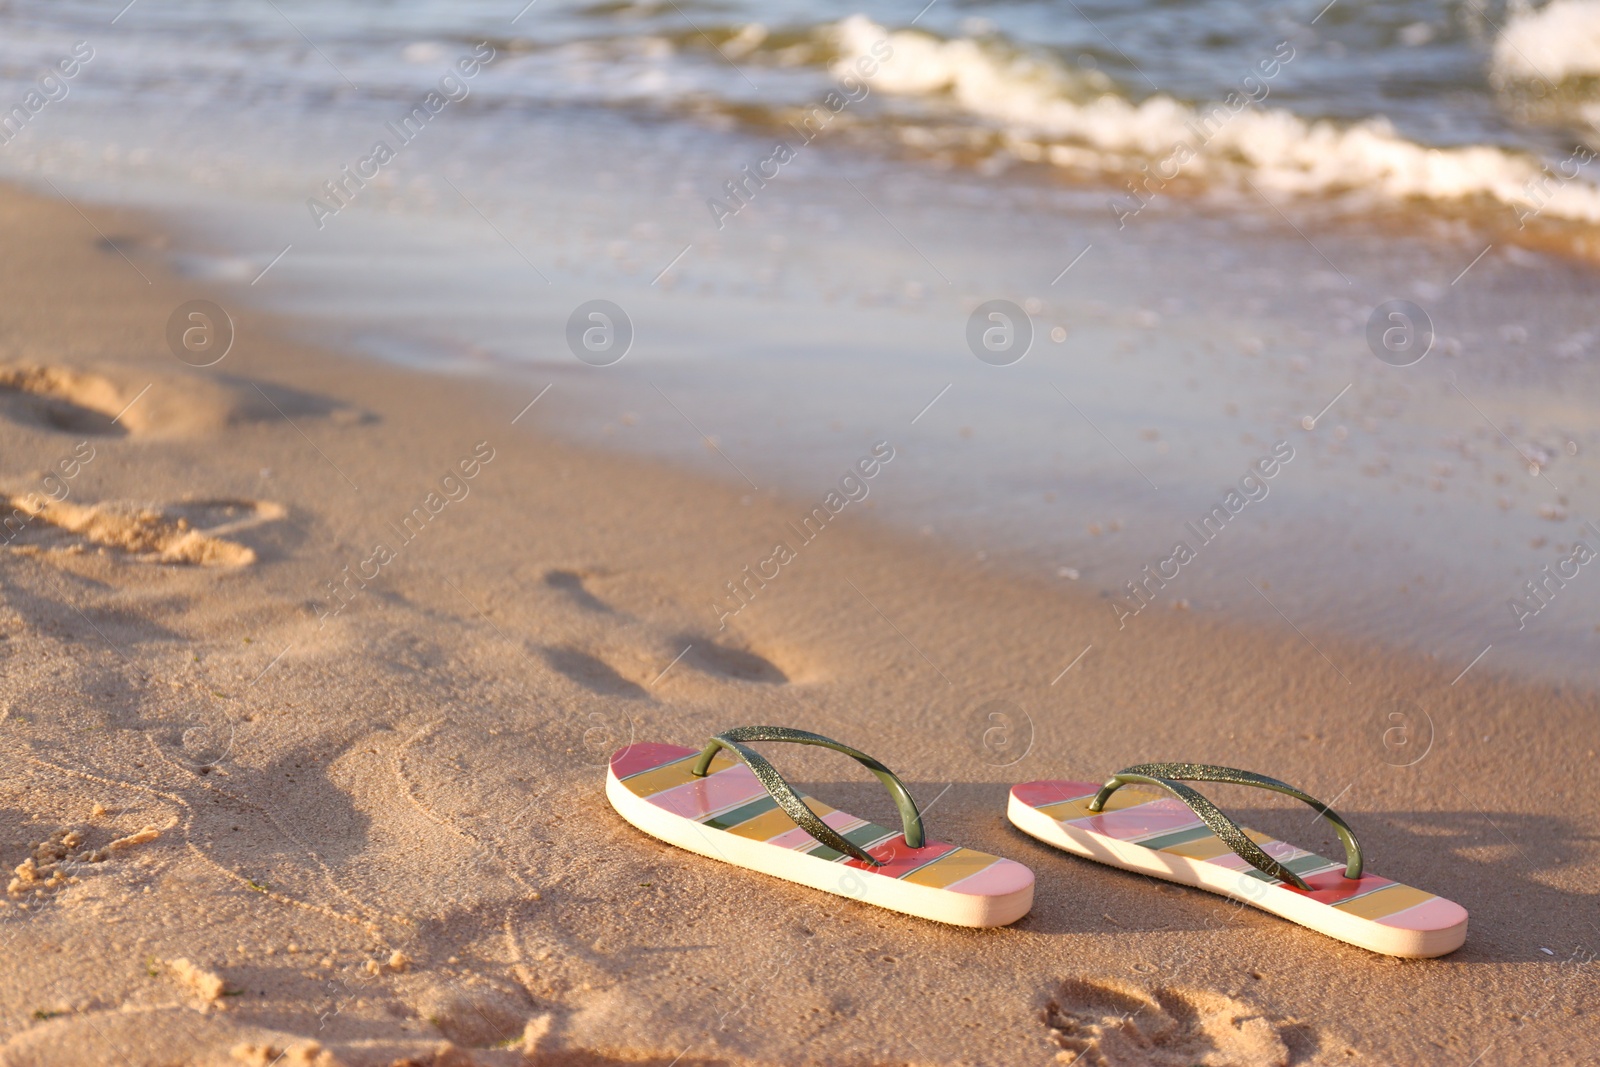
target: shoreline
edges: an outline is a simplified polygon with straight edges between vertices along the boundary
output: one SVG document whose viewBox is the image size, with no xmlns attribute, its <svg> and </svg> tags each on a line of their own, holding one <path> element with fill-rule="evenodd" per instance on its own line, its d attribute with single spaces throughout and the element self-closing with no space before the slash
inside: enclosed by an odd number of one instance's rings
<svg viewBox="0 0 1600 1067">
<path fill-rule="evenodd" d="M 308 225 L 302 204 L 145 168 L 124 184 L 92 168 L 38 168 L 75 200 L 132 201 L 178 238 L 151 253 L 189 281 L 285 316 L 303 338 L 460 378 L 479 374 L 565 393 L 556 430 L 573 445 L 668 459 L 685 471 L 730 475 L 802 498 L 825 487 L 851 441 L 906 440 L 907 458 L 879 501 L 903 531 L 922 530 L 992 566 L 1078 576 L 1096 592 L 1122 598 L 1146 561 L 1169 558 L 1176 536 L 1265 441 L 1308 442 L 1306 462 L 1181 581 L 1189 609 L 1270 625 L 1286 617 L 1309 633 L 1372 638 L 1464 668 L 1492 645 L 1486 662 L 1530 677 L 1600 688 L 1600 610 L 1575 596 L 1522 630 L 1506 606 L 1591 511 L 1600 425 L 1579 398 L 1595 389 L 1589 269 L 1497 240 L 1495 230 L 1403 211 L 1360 220 L 1339 200 L 1298 205 L 1280 223 L 1193 200 L 1156 205 L 1123 230 L 1103 217 L 1097 193 L 1020 176 L 882 160 L 841 138 L 785 168 L 783 181 L 721 231 L 704 219 L 703 184 L 748 147 L 752 134 L 687 127 L 693 150 L 629 112 L 557 112 L 531 122 L 568 155 L 530 157 L 515 187 L 541 194 L 506 196 L 501 178 L 475 189 L 445 163 L 478 145 L 463 110 L 430 149 L 364 192 L 325 234 Z M 569 310 L 598 294 L 617 297 L 637 325 L 635 355 L 602 372 L 573 360 L 562 337 Z M 975 306 L 1007 293 L 1033 314 L 1032 355 L 1002 371 L 972 360 L 963 330 Z M 1372 357 L 1369 316 L 1401 296 L 1428 319 L 1433 353 L 1411 370 Z M 305 136 L 340 159 L 346 134 L 312 124 Z M 561 171 L 595 174 L 593 184 L 570 183 Z"/>
<path fill-rule="evenodd" d="M 110 1047 L 127 1063 L 315 1062 L 352 1064 L 558 1062 L 1049 1063 L 1128 998 L 1155 997 L 1173 1023 L 1155 1042 L 1162 1055 L 1253 1063 L 1465 1062 L 1502 1038 L 1549 1060 L 1595 1046 L 1593 928 L 1581 919 L 1600 861 L 1582 831 L 1600 815 L 1591 690 L 1448 667 L 1364 642 L 1164 610 L 1105 644 L 1102 598 L 1038 578 L 968 565 L 950 549 L 839 512 L 827 537 L 718 632 L 705 602 L 806 499 L 746 494 L 663 464 L 602 453 L 541 435 L 504 385 L 420 373 L 284 340 L 294 325 L 240 308 L 234 350 L 210 372 L 185 367 L 164 350 L 165 319 L 203 286 L 141 264 L 149 285 L 96 239 L 156 236 L 135 214 L 94 208 L 89 226 L 68 207 L 4 189 L 2 362 L 75 370 L 60 391 L 3 392 L 4 490 L 16 495 L 83 439 L 95 446 L 66 499 L 86 513 L 23 532 L 1 557 L 7 689 L 0 740 L 21 777 L 7 784 L 0 860 L 11 869 L 76 835 L 111 858 L 11 898 L 0 919 L 12 962 L 0 970 L 0 1058 L 22 1065 L 91 1061 Z M 955 931 L 765 880 L 655 843 L 621 822 L 603 800 L 604 755 L 627 737 L 692 745 L 717 728 L 775 721 L 838 736 L 894 766 L 926 807 L 934 835 L 1026 862 L 1039 876 L 1034 913 L 1003 931 Z M 1388 961 L 1219 900 L 1074 860 L 1028 840 L 1003 821 L 1006 784 L 1037 777 L 1092 777 L 1150 758 L 1243 765 L 1290 781 L 1338 806 L 1363 836 L 1377 871 L 1460 900 L 1474 922 L 1465 948 L 1439 961 Z M 392 516 L 419 505 L 433 517 L 332 616 L 319 621 L 315 592 L 370 557 Z M 885 800 L 824 756 L 782 754 L 825 799 L 871 816 Z M 1296 809 L 1228 795 L 1255 826 L 1319 850 L 1332 838 Z M 441 479 L 483 440 L 495 451 L 458 500 Z M 1022 752 L 983 743 L 998 703 L 1029 736 Z M 184 545 L 215 566 L 158 562 Z M 1380 1023 L 1382 1003 L 1407 1003 L 1411 1014 Z M 869 1032 L 859 1018 L 908 1020 Z"/>
</svg>

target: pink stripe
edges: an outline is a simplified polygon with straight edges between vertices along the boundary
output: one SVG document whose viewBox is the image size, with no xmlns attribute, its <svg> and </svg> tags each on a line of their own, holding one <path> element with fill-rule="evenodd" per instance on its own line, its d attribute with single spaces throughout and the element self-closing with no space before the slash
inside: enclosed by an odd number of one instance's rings
<svg viewBox="0 0 1600 1067">
<path fill-rule="evenodd" d="M 1459 904 L 1439 897 L 1434 898 L 1394 914 L 1375 920 L 1380 924 L 1396 928 L 1417 931 L 1427 931 L 1451 928 L 1467 920 L 1467 912 Z"/>
<path fill-rule="evenodd" d="M 1099 814 L 1069 821 L 1067 825 L 1087 829 L 1125 842 L 1200 825 L 1200 821 L 1190 809 L 1179 801 L 1162 798 L 1128 808 Z"/>
<path fill-rule="evenodd" d="M 805 849 L 819 844 L 814 837 L 799 827 L 795 828 L 769 839 L 767 843 L 790 849 Z M 834 829 L 842 832 L 859 825 L 864 821 L 846 812 L 835 810 L 822 817 L 824 823 Z"/>
<path fill-rule="evenodd" d="M 767 795 L 767 791 L 744 764 L 739 764 L 701 779 L 696 779 L 647 798 L 654 805 L 691 819 L 699 820 L 723 809 Z"/>
<path fill-rule="evenodd" d="M 1100 787 L 1093 783 L 1059 780 L 1040 780 L 1017 784 L 1010 790 L 1021 802 L 1035 808 L 1065 801 L 1093 797 Z"/>
<path fill-rule="evenodd" d="M 1241 857 L 1230 851 L 1205 861 L 1210 864 L 1234 871 L 1254 870 L 1255 868 Z"/>
<path fill-rule="evenodd" d="M 988 867 L 946 887 L 948 891 L 970 895 L 991 897 L 1005 895 L 1024 889 L 1034 883 L 1034 875 L 1030 869 L 1019 863 L 1004 859 L 998 859 Z"/>
<path fill-rule="evenodd" d="M 613 775 L 620 779 L 652 769 L 692 754 L 695 750 L 672 745 L 649 743 L 641 743 L 628 746 L 617 751 L 611 758 L 610 764 Z"/>
</svg>

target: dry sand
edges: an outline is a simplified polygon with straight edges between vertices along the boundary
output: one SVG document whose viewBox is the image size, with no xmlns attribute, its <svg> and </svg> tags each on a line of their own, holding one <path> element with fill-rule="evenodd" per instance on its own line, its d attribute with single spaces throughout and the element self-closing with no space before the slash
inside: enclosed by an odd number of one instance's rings
<svg viewBox="0 0 1600 1067">
<path fill-rule="evenodd" d="M 763 554 L 801 505 L 708 484 L 664 468 L 574 450 L 539 434 L 540 407 L 562 404 L 558 387 L 512 426 L 532 393 L 413 374 L 288 342 L 265 318 L 235 306 L 238 341 L 217 367 L 192 370 L 169 354 L 163 334 L 172 308 L 205 293 L 161 273 L 140 220 L 7 193 L 0 200 L 0 487 L 28 519 L 0 552 L 0 862 L 16 871 L 0 912 L 0 1063 L 35 1064 L 993 1063 L 1192 1064 L 1578 1062 L 1600 1050 L 1596 973 L 1599 792 L 1595 696 L 1446 667 L 1285 627 L 1253 630 L 1186 613 L 1145 614 L 1117 633 L 1103 604 L 901 538 L 853 508 L 719 634 L 711 604 L 723 582 Z M 769 880 L 657 844 L 621 822 L 603 799 L 604 755 L 628 736 L 694 745 L 716 728 L 783 723 L 839 737 L 879 755 L 913 785 L 934 836 L 1020 859 L 1038 873 L 1035 911 L 1006 930 L 954 930 Z M 1059 855 L 1009 828 L 1003 813 L 1008 783 L 1038 777 L 1095 777 L 1137 760 L 1178 758 L 1241 765 L 1288 779 L 1337 804 L 1362 835 L 1374 871 L 1460 900 L 1473 915 L 1467 946 L 1441 961 L 1383 959 L 1225 901 Z M 816 794 L 881 822 L 893 812 L 873 780 L 836 756 L 784 751 L 778 759 Z M 1336 847 L 1304 809 L 1219 790 L 1254 826 L 1314 848 Z M 1431 748 L 1424 721 L 1401 756 L 1382 742 L 1393 700 L 1411 701 L 1432 719 Z M 1011 749 L 982 747 L 992 700 L 1024 708 Z M 325 588 L 348 568 L 373 575 L 336 614 Z M 395 526 L 461 486 L 408 543 Z"/>
</svg>

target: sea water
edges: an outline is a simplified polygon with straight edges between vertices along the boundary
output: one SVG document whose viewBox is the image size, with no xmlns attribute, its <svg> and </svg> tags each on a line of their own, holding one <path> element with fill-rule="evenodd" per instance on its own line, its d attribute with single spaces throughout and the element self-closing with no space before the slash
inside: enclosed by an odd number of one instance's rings
<svg viewBox="0 0 1600 1067">
<path fill-rule="evenodd" d="M 1161 610 L 1220 611 L 1302 631 L 1376 635 L 1461 667 L 1510 667 L 1593 681 L 1599 614 L 1578 546 L 1596 549 L 1596 274 L 1600 242 L 1600 1 L 1560 0 L 1545 6 L 1245 2 L 934 4 L 156 2 L 93 4 L 19 0 L 0 10 L 0 175 L 77 203 L 127 203 L 159 212 L 178 239 L 170 248 L 115 247 L 132 262 L 163 258 L 208 298 L 287 311 L 316 336 L 443 373 L 491 375 L 508 382 L 505 407 L 484 420 L 543 426 L 599 447 L 661 456 L 753 493 L 820 500 L 856 455 L 884 440 L 897 454 L 853 512 L 954 544 L 973 568 L 1005 567 L 1098 592 L 1108 634 Z M 585 350 L 583 337 L 626 340 L 625 352 Z M 1329 684 L 1344 685 L 1358 665 L 1330 663 Z"/>
</svg>

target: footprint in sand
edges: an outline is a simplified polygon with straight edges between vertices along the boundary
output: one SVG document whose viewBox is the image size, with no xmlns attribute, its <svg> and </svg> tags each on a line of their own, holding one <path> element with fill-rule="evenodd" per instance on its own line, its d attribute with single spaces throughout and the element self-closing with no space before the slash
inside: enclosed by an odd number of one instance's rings
<svg viewBox="0 0 1600 1067">
<path fill-rule="evenodd" d="M 1046 1007 L 1043 1018 L 1056 1044 L 1077 1055 L 1073 1062 L 1089 1067 L 1188 1067 L 1199 1064 L 1235 1067 L 1285 1067 L 1291 1056 L 1281 1028 L 1250 1003 L 1210 991 L 1171 988 L 1145 989 L 1112 979 L 1096 981 L 1071 979 L 1064 981 Z"/>
<path fill-rule="evenodd" d="M 82 436 L 120 436 L 174 438 L 199 436 L 246 422 L 275 422 L 293 417 L 325 417 L 344 425 L 372 421 L 375 417 L 330 398 L 215 373 L 200 374 L 126 366 L 106 366 L 95 371 L 29 363 L 0 364 L 0 416 L 23 425 Z"/>
<path fill-rule="evenodd" d="M 561 569 L 552 569 L 543 574 L 543 581 L 549 587 L 562 591 L 575 604 L 590 611 L 605 614 L 616 614 L 615 609 L 588 589 L 587 582 L 599 572 Z"/>
<path fill-rule="evenodd" d="M 650 609 L 674 605 L 671 593 L 652 585 L 631 582 L 604 567 L 573 567 L 547 569 L 540 577 L 545 586 L 560 593 L 567 602 L 589 616 L 593 624 L 611 620 L 621 625 L 595 641 L 544 649 L 544 658 L 555 670 L 595 693 L 645 699 L 660 681 L 681 685 L 686 681 L 780 685 L 794 680 L 794 669 L 744 643 L 649 622 Z M 634 603 L 632 609 L 619 605 L 617 594 Z"/>
<path fill-rule="evenodd" d="M 103 436 L 124 435 L 130 430 L 117 417 L 130 398 L 124 397 L 120 388 L 107 378 L 63 368 L 28 365 L 0 366 L 0 411 L 14 421 L 79 435 Z"/>
<path fill-rule="evenodd" d="M 285 517 L 286 509 L 276 503 L 244 500 L 196 500 L 159 507 L 112 500 L 89 506 L 30 495 L 19 497 L 0 496 L 0 542 L 14 551 L 30 553 L 53 552 L 81 553 L 92 547 L 111 550 L 139 562 L 217 567 L 240 567 L 256 562 L 255 550 L 227 538 L 253 527 Z"/>
<path fill-rule="evenodd" d="M 668 680 L 699 679 L 703 686 L 707 681 L 723 683 L 785 684 L 791 679 L 775 664 L 756 652 L 712 641 L 704 637 L 679 634 L 667 646 L 682 650 L 677 659 L 663 658 L 664 654 L 638 647 L 630 653 L 613 651 L 607 659 L 584 649 L 571 646 L 547 647 L 542 651 L 546 662 L 556 671 L 594 693 L 633 699 L 649 699 L 658 682 L 665 686 Z"/>
<path fill-rule="evenodd" d="M 551 668 L 576 683 L 593 692 L 603 695 L 620 696 L 631 699 L 648 699 L 648 693 L 644 687 L 623 675 L 604 660 L 584 650 L 572 647 L 548 647 L 543 650 L 544 658 Z"/>
<path fill-rule="evenodd" d="M 691 646 L 684 657 L 684 663 L 694 669 L 718 679 L 767 684 L 783 684 L 790 680 L 788 674 L 774 662 L 755 651 L 686 634 L 679 634 L 672 642 L 681 646 Z"/>
</svg>

